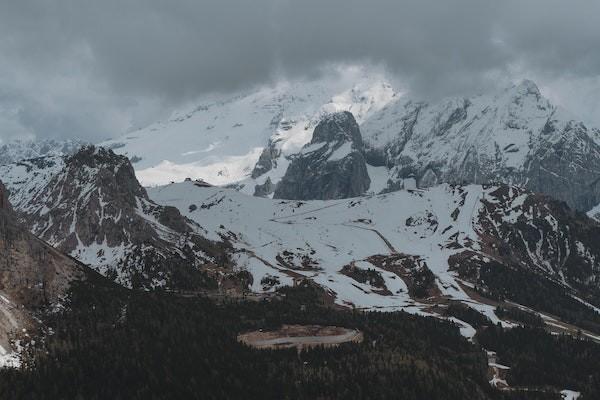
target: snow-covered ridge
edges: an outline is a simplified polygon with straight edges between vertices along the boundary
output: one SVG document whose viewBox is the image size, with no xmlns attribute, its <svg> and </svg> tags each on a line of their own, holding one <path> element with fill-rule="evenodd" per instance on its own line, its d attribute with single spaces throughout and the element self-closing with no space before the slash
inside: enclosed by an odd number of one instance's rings
<svg viewBox="0 0 600 400">
<path fill-rule="evenodd" d="M 311 139 L 313 129 L 323 115 L 338 111 L 351 111 L 360 123 L 397 96 L 382 75 L 361 73 L 351 84 L 329 78 L 310 81 L 283 82 L 276 85 L 225 97 L 218 101 L 208 98 L 200 101 L 201 105 L 175 115 L 167 121 L 154 123 L 148 127 L 100 144 L 111 148 L 117 153 L 127 155 L 134 165 L 137 177 L 144 186 L 150 186 L 183 180 L 187 177 L 194 179 L 201 178 L 215 185 L 226 185 L 249 178 L 264 148 L 270 143 L 283 156 L 296 153 Z M 278 170 L 278 174 L 285 174 L 285 159 L 281 157 L 283 170 Z"/>
<path fill-rule="evenodd" d="M 136 179 L 129 160 L 107 149 L 90 146 L 83 148 L 72 156 L 47 156 L 0 166 L 0 174 L 10 192 L 10 199 L 21 220 L 30 231 L 60 250 L 91 266 L 103 274 L 126 286 L 137 287 L 175 286 L 175 275 L 185 269 L 193 275 L 199 266 L 211 261 L 220 250 L 204 239 L 197 226 L 184 218 L 176 209 L 157 205 L 148 198 L 145 190 Z"/>
<path fill-rule="evenodd" d="M 533 191 L 547 193 L 577 209 L 588 210 L 600 203 L 600 145 L 597 129 L 592 129 L 575 120 L 565 111 L 554 106 L 543 97 L 535 84 L 527 80 L 498 92 L 467 98 L 452 98 L 430 104 L 399 97 L 389 102 L 381 109 L 362 121 L 360 135 L 365 146 L 364 153 L 373 184 L 369 192 L 391 191 L 403 188 L 424 188 L 442 183 L 502 183 L 519 185 Z M 293 154 L 282 154 L 276 142 L 269 141 L 251 176 L 235 186 L 244 193 L 264 196 L 277 191 L 277 186 L 289 168 Z M 297 151 L 300 156 L 317 149 L 318 143 Z"/>
<path fill-rule="evenodd" d="M 443 182 L 493 183 L 498 182 L 523 186 L 531 190 L 550 194 L 569 203 L 571 207 L 588 210 L 600 201 L 600 186 L 596 183 L 600 174 L 600 143 L 597 139 L 597 131 L 573 119 L 567 112 L 554 106 L 542 96 L 535 83 L 526 80 L 521 83 L 497 92 L 468 98 L 453 98 L 430 104 L 400 99 L 389 104 L 366 120 L 361 126 L 361 132 L 368 151 L 367 161 L 373 165 L 387 165 L 393 187 L 401 187 L 404 179 L 414 177 L 419 187 L 428 187 Z"/>
<path fill-rule="evenodd" d="M 600 203 L 600 130 L 588 127 L 543 97 L 534 82 L 526 80 L 505 89 L 467 98 L 451 98 L 431 103 L 416 101 L 396 92 L 386 81 L 385 76 L 363 71 L 351 83 L 338 81 L 329 77 L 311 81 L 285 82 L 217 99 L 208 97 L 188 111 L 176 114 L 169 120 L 103 143 L 132 160 L 138 179 L 147 186 L 200 178 L 215 185 L 231 185 L 246 194 L 268 196 L 275 192 L 291 161 L 311 139 L 315 127 L 324 115 L 339 111 L 351 111 L 359 124 L 365 147 L 365 154 L 372 184 L 369 193 L 415 187 L 424 188 L 445 182 L 482 184 L 499 182 L 522 186 L 534 191 L 548 193 L 585 212 Z"/>
<path fill-rule="evenodd" d="M 75 139 L 60 140 L 54 139 L 39 139 L 35 140 L 17 140 L 11 141 L 0 146 L 0 165 L 13 163 L 23 160 L 46 156 L 53 156 L 70 155 L 74 153 L 87 143 L 83 140 Z"/>
<path fill-rule="evenodd" d="M 400 99 L 387 105 L 384 109 L 367 120 L 361 127 L 364 140 L 374 148 L 383 148 L 399 141 L 405 141 L 403 155 L 409 157 L 421 156 L 458 158 L 460 154 L 471 148 L 494 155 L 498 147 L 503 150 L 501 156 L 508 166 L 522 166 L 532 135 L 539 135 L 550 117 L 556 112 L 556 108 L 542 96 L 533 82 L 525 80 L 520 84 L 495 93 L 481 95 L 469 98 L 449 98 L 436 103 L 426 103 Z M 424 144 L 435 148 L 427 151 L 419 146 Z"/>
</svg>

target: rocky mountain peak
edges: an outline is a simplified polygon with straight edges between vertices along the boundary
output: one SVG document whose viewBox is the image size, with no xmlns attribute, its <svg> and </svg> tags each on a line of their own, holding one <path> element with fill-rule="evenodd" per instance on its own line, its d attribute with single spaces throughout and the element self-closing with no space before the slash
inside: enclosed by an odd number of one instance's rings
<svg viewBox="0 0 600 400">
<path fill-rule="evenodd" d="M 346 111 L 342 111 L 326 115 L 315 128 L 312 137 L 311 144 L 326 142 L 331 143 L 351 142 L 356 149 L 361 149 L 363 145 L 362 138 L 359 127 L 352 113 Z"/>
<path fill-rule="evenodd" d="M 524 79 L 518 84 L 514 86 L 514 91 L 520 95 L 532 95 L 538 97 L 542 96 L 541 95 L 540 91 L 537 85 L 534 81 L 528 79 Z"/>
<path fill-rule="evenodd" d="M 78 151 L 66 158 L 69 163 L 77 164 L 79 166 L 86 166 L 92 168 L 104 167 L 108 165 L 122 164 L 126 163 L 127 158 L 122 156 L 117 155 L 110 149 L 102 147 L 98 147 L 93 145 L 85 145 Z"/>
<path fill-rule="evenodd" d="M 2 168 L 15 192 L 14 197 L 19 200 L 17 210 L 22 220 L 29 230 L 60 250 L 90 265 L 103 274 L 127 286 L 142 287 L 166 286 L 171 287 L 195 283 L 201 285 L 206 280 L 199 268 L 207 262 L 214 262 L 215 258 L 225 259 L 224 250 L 217 244 L 206 240 L 201 236 L 199 227 L 187 219 L 175 208 L 156 204 L 149 199 L 146 191 L 137 180 L 132 165 L 126 156 L 116 155 L 111 149 L 87 145 L 71 156 L 60 157 L 53 163 L 37 163 L 35 168 L 28 162 Z M 35 192 L 30 192 L 30 186 L 22 183 L 35 181 Z"/>
<path fill-rule="evenodd" d="M 364 194 L 370 186 L 370 181 L 363 152 L 363 144 L 360 130 L 353 115 L 348 112 L 339 112 L 326 116 L 315 128 L 311 142 L 304 146 L 300 154 L 293 158 L 284 176 L 277 186 L 273 198 L 296 199 L 336 199 L 354 197 Z"/>
<path fill-rule="evenodd" d="M 573 208 L 586 212 L 600 202 L 598 175 L 600 168 L 600 153 L 594 129 L 588 129 L 541 95 L 538 87 L 533 81 L 525 80 L 518 84 L 497 92 L 464 99 L 452 99 L 418 107 L 408 107 L 405 100 L 390 104 L 363 123 L 360 127 L 367 150 L 367 159 L 371 165 L 388 167 L 389 175 L 387 191 L 404 187 L 404 182 L 416 178 L 417 186 L 423 188 L 445 182 L 486 184 L 500 182 L 508 182 L 536 192 L 546 193 L 566 202 Z"/>
<path fill-rule="evenodd" d="M 504 117 L 511 120 L 517 120 L 521 122 L 512 125 L 512 127 L 522 125 L 523 127 L 531 123 L 531 119 L 545 115 L 551 114 L 556 108 L 549 100 L 542 95 L 536 83 L 531 80 L 526 79 L 514 85 L 506 90 L 494 104 L 500 111 L 509 113 Z"/>
<path fill-rule="evenodd" d="M 110 149 L 90 145 L 81 148 L 78 152 L 66 158 L 64 174 L 66 179 L 65 183 L 73 182 L 79 187 L 102 188 L 104 196 L 108 196 L 111 203 L 116 202 L 120 204 L 125 203 L 130 206 L 136 206 L 136 198 L 147 199 L 146 191 L 138 182 L 133 168 L 129 159 L 125 156 L 116 154 Z"/>
</svg>

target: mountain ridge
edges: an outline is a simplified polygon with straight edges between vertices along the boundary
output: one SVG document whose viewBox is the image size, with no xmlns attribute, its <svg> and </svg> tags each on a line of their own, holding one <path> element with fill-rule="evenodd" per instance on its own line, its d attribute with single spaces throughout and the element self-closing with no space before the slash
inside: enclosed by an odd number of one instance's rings
<svg viewBox="0 0 600 400">
<path fill-rule="evenodd" d="M 385 76 L 364 71 L 350 81 L 336 82 L 330 78 L 312 81 L 284 83 L 228 96 L 216 101 L 207 99 L 189 111 L 176 113 L 168 120 L 101 144 L 129 157 L 141 182 L 146 185 L 200 178 L 213 184 L 230 185 L 249 194 L 272 196 L 292 160 L 311 139 L 313 130 L 324 116 L 339 111 L 351 111 L 358 121 L 365 146 L 365 154 L 372 192 L 390 191 L 405 187 L 426 187 L 442 182 L 487 184 L 500 182 L 522 186 L 531 190 L 551 194 L 579 210 L 588 211 L 600 204 L 600 130 L 588 127 L 564 110 L 545 99 L 533 81 L 527 80 L 507 88 L 476 96 L 449 98 L 434 102 L 415 101 L 406 94 L 396 92 L 386 81 Z"/>
<path fill-rule="evenodd" d="M 87 146 L 70 156 L 49 156 L 0 167 L 0 171 L 11 191 L 11 199 L 20 218 L 31 231 L 60 250 L 75 257 L 105 275 L 128 287 L 182 287 L 188 285 L 211 285 L 213 281 L 201 269 L 206 264 L 227 265 L 226 244 L 217 244 L 204 240 L 201 227 L 181 216 L 178 210 L 171 207 L 158 205 L 149 199 L 145 190 L 137 180 L 130 162 L 126 157 L 116 155 L 109 149 Z"/>
<path fill-rule="evenodd" d="M 531 190 L 550 194 L 559 199 L 567 201 L 572 207 L 587 211 L 600 202 L 600 187 L 597 182 L 600 171 L 600 145 L 596 141 L 597 130 L 589 129 L 583 124 L 573 120 L 563 111 L 544 99 L 532 80 L 523 82 L 493 95 L 484 95 L 471 98 L 456 98 L 433 104 L 398 101 L 389 105 L 362 125 L 361 129 L 367 148 L 367 160 L 374 165 L 384 165 L 389 168 L 390 188 L 402 187 L 404 179 L 414 178 L 420 188 L 443 182 L 487 184 L 497 182 L 520 185 Z"/>
</svg>

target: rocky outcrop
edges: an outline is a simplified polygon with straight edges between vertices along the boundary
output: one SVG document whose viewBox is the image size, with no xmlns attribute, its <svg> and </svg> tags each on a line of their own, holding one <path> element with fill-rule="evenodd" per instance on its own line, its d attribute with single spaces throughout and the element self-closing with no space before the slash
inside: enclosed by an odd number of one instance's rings
<svg viewBox="0 0 600 400">
<path fill-rule="evenodd" d="M 85 278 L 85 267 L 76 261 L 53 248 L 30 233 L 19 222 L 7 200 L 5 186 L 0 182 L 0 191 L 2 195 L 2 207 L 0 207 L 0 290 L 18 303 L 29 308 L 33 308 L 56 302 L 59 298 L 65 294 L 68 287 L 73 280 Z"/>
<path fill-rule="evenodd" d="M 522 181 L 524 186 L 533 191 L 546 193 L 557 199 L 563 200 L 576 209 L 586 211 L 591 209 L 600 203 L 600 146 L 592 140 L 586 127 L 581 123 L 570 121 L 561 126 L 559 121 L 550 119 L 544 129 L 544 133 L 547 137 L 533 154 L 526 160 L 524 177 Z"/>
<path fill-rule="evenodd" d="M 2 346 L 2 359 L 0 365 L 18 365 L 18 356 L 14 353 L 8 354 L 13 347 L 13 341 L 24 332 L 35 328 L 38 322 L 32 315 L 46 308 L 56 306 L 67 293 L 73 281 L 85 279 L 90 273 L 85 266 L 58 251 L 33 235 L 19 223 L 8 200 L 8 194 L 4 185 L 0 182 L 0 325 L 0 346 Z"/>
<path fill-rule="evenodd" d="M 131 240 L 150 241 L 153 235 L 151 230 L 145 229 L 145 225 L 135 211 L 143 200 L 147 200 L 147 192 L 137 183 L 133 169 L 125 157 L 117 156 L 110 150 L 90 146 L 65 159 L 65 163 L 60 172 L 51 178 L 45 187 L 30 199 L 30 208 L 22 210 L 22 218 L 32 231 L 67 253 L 73 253 L 80 247 L 87 247 L 93 244 L 115 247 Z"/>
<path fill-rule="evenodd" d="M 359 127 L 353 115 L 349 112 L 345 111 L 331 114 L 323 118 L 319 124 L 315 127 L 310 144 L 327 143 L 331 143 L 337 146 L 347 142 L 352 143 L 355 149 L 362 151 L 363 145 Z"/>
<path fill-rule="evenodd" d="M 347 112 L 339 112 L 324 117 L 314 130 L 311 142 L 302 149 L 301 153 L 294 157 L 283 178 L 278 184 L 274 194 L 274 198 L 290 199 L 336 199 L 360 196 L 368 190 L 370 182 L 363 153 L 364 149 L 359 127 L 351 113 Z"/>
<path fill-rule="evenodd" d="M 31 231 L 60 250 L 90 265 L 103 274 L 126 286 L 148 288 L 157 286 L 174 288 L 212 285 L 202 269 L 207 264 L 227 264 L 227 244 L 208 241 L 202 237 L 200 227 L 183 216 L 176 208 L 157 205 L 149 199 L 145 189 L 138 182 L 130 162 L 125 156 L 117 155 L 108 149 L 88 146 L 71 156 L 55 159 L 53 163 L 32 165 L 25 163 L 27 167 L 15 166 L 17 178 L 8 169 L 7 176 L 11 176 L 20 218 Z M 35 187 L 28 186 L 27 181 L 37 181 Z M 45 172 L 44 165 L 50 165 L 51 172 Z"/>
<path fill-rule="evenodd" d="M 269 171 L 277 165 L 277 159 L 281 156 L 281 151 L 278 147 L 276 142 L 270 139 L 268 145 L 263 150 L 251 174 L 251 178 L 255 179 Z"/>
<path fill-rule="evenodd" d="M 275 190 L 275 186 L 272 182 L 269 176 L 267 178 L 263 184 L 255 185 L 255 187 L 254 196 L 261 197 L 266 197 L 273 193 Z"/>
<path fill-rule="evenodd" d="M 526 267 L 530 270 L 579 290 L 583 293 L 593 292 L 600 296 L 600 248 L 597 241 L 600 236 L 600 224 L 581 213 L 572 210 L 563 202 L 554 200 L 549 196 L 531 193 L 515 187 L 501 186 L 490 191 L 481 201 L 483 205 L 478 219 L 482 229 L 481 236 L 484 249 L 494 259 L 509 265 L 514 265 L 520 268 Z"/>
</svg>

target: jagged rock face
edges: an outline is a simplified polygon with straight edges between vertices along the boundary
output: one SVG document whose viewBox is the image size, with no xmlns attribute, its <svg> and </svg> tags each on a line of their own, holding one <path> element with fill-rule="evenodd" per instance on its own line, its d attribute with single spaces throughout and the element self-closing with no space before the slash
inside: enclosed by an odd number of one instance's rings
<svg viewBox="0 0 600 400">
<path fill-rule="evenodd" d="M 363 153 L 363 144 L 358 125 L 350 112 L 341 112 L 332 114 L 324 118 L 315 128 L 311 142 L 303 148 L 301 153 L 293 159 L 284 176 L 277 186 L 273 198 L 308 200 L 313 199 L 339 199 L 360 196 L 368 190 L 370 182 Z"/>
<path fill-rule="evenodd" d="M 117 156 L 109 150 L 90 146 L 67 158 L 63 169 L 50 180 L 44 190 L 37 193 L 30 201 L 31 208 L 23 213 L 23 218 L 27 225 L 32 227 L 32 231 L 67 253 L 75 251 L 79 245 L 88 246 L 94 243 L 100 244 L 105 243 L 110 248 L 129 242 L 129 237 L 133 232 L 134 240 L 148 241 L 153 239 L 152 231 L 145 228 L 130 211 L 136 209 L 139 201 L 148 200 L 145 191 L 136 181 L 133 169 L 126 158 Z"/>
<path fill-rule="evenodd" d="M 261 197 L 266 197 L 273 193 L 275 189 L 275 185 L 274 185 L 271 180 L 269 176 L 262 185 L 255 185 L 255 189 L 254 196 Z"/>
<path fill-rule="evenodd" d="M 441 183 L 474 183 L 478 184 L 501 183 L 519 185 L 531 190 L 546 193 L 566 202 L 573 208 L 586 211 L 600 203 L 600 147 L 596 131 L 574 121 L 564 112 L 542 97 L 536 85 L 530 81 L 525 82 L 493 95 L 479 96 L 467 99 L 451 99 L 435 104 L 400 101 L 390 105 L 371 117 L 361 126 L 367 161 L 370 165 L 390 167 L 389 189 L 401 188 L 403 180 L 414 177 L 421 189 Z"/>
<path fill-rule="evenodd" d="M 342 143 L 349 142 L 353 144 L 356 149 L 362 150 L 363 145 L 359 127 L 353 115 L 349 112 L 338 112 L 330 115 L 322 119 L 320 123 L 315 128 L 310 144 L 323 143 L 323 142 L 332 143 Z"/>
<path fill-rule="evenodd" d="M 251 178 L 255 179 L 267 172 L 277 165 L 277 159 L 281 154 L 281 150 L 277 147 L 277 143 L 272 140 L 269 140 L 268 146 L 264 148 L 251 174 Z"/>
<path fill-rule="evenodd" d="M 19 304 L 32 308 L 56 302 L 66 291 L 73 280 L 85 278 L 84 266 L 66 256 L 37 238 L 30 233 L 20 224 L 10 208 L 5 207 L 0 210 L 0 289 L 12 299 Z"/>
<path fill-rule="evenodd" d="M 8 191 L 3 183 L 0 180 L 0 210 L 5 210 L 12 211 L 12 207 L 9 200 L 9 195 Z"/>
<path fill-rule="evenodd" d="M 274 198 L 304 200 L 318 199 L 323 200 L 357 197 L 365 193 L 369 186 L 370 182 L 363 155 L 355 151 L 338 161 L 315 164 L 314 158 L 323 158 L 323 154 L 313 154 L 309 157 L 299 157 L 292 162 L 287 171 L 285 176 L 279 184 L 274 194 Z"/>
<path fill-rule="evenodd" d="M 207 263 L 226 262 L 226 247 L 203 239 L 200 234 L 201 228 L 185 218 L 173 207 L 160 206 L 149 200 L 146 191 L 137 180 L 130 162 L 125 156 L 119 156 L 107 149 L 89 146 L 66 158 L 57 158 L 48 163 L 23 163 L 15 167 L 16 171 L 7 170 L 7 176 L 12 177 L 12 184 L 16 190 L 14 197 L 18 200 L 19 215 L 32 232 L 61 250 L 91 265 L 103 274 L 127 286 L 147 288 L 157 286 L 177 287 L 208 284 L 208 280 L 199 269 Z M 28 186 L 27 181 L 36 181 L 36 187 Z M 45 171 L 47 165 L 51 172 Z"/>
<path fill-rule="evenodd" d="M 502 186 L 487 194 L 482 200 L 483 206 L 480 211 L 479 222 L 483 229 L 481 234 L 486 249 L 493 258 L 507 264 L 525 266 L 531 270 L 538 272 L 559 282 L 584 291 L 590 290 L 600 293 L 600 249 L 598 242 L 600 235 L 600 224 L 581 213 L 570 210 L 565 203 L 554 200 L 548 196 L 530 193 L 514 187 Z"/>
<path fill-rule="evenodd" d="M 83 276 L 81 265 L 60 253 L 35 237 L 20 225 L 8 201 L 6 188 L 0 182 L 0 189 L 2 201 L 2 207 L 0 207 L 0 290 L 10 294 L 13 299 L 18 299 L 19 304 L 31 306 L 38 306 L 44 303 L 56 301 L 63 293 L 71 280 Z"/>
<path fill-rule="evenodd" d="M 72 282 L 76 280 L 86 279 L 89 273 L 84 266 L 73 259 L 63 254 L 37 238 L 18 222 L 17 218 L 8 200 L 8 192 L 1 181 L 0 183 L 0 343 L 3 355 L 12 348 L 11 342 L 15 335 L 36 325 L 31 316 L 31 312 L 36 312 L 44 307 L 56 305 L 67 292 Z"/>
<path fill-rule="evenodd" d="M 550 137 L 541 144 L 539 149 L 526 161 L 525 186 L 534 191 L 549 194 L 555 198 L 565 201 L 574 208 L 585 211 L 589 210 L 600 203 L 600 147 L 590 137 L 586 128 L 583 124 L 570 121 L 564 127 L 556 126 L 556 121 L 550 120 L 544 129 L 544 133 Z"/>
</svg>

